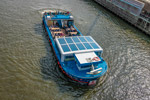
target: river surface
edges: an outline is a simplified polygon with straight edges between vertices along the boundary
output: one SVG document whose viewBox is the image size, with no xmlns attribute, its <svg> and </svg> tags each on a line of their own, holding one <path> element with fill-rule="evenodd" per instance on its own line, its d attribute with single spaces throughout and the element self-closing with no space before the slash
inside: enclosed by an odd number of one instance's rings
<svg viewBox="0 0 150 100">
<path fill-rule="evenodd" d="M 102 7 L 96 3 L 92 0 L 0 0 L 0 100 L 150 100 L 150 37 L 129 24 Z M 71 11 L 73 15 L 75 20 L 75 24 L 81 32 L 85 35 L 90 35 L 100 44 L 104 51 L 103 54 L 103 58 L 107 61 L 108 65 L 108 71 L 95 87 L 91 88 L 87 88 L 74 85 L 66 80 L 58 68 L 55 57 L 49 44 L 46 34 L 43 29 L 42 24 L 41 12 L 45 9 L 60 9 L 64 10 Z"/>
</svg>

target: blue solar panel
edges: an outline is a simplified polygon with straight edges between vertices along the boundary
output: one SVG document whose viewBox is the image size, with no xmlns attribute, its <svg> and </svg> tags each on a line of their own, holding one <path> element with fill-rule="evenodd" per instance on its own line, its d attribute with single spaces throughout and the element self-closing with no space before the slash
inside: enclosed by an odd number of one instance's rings
<svg viewBox="0 0 150 100">
<path fill-rule="evenodd" d="M 69 44 L 70 47 L 72 51 L 77 51 L 78 50 L 76 46 L 74 45 L 76 44 Z"/>
<path fill-rule="evenodd" d="M 63 38 L 58 38 L 58 39 L 57 43 L 58 41 L 64 53 L 65 52 L 77 51 L 84 50 L 93 50 L 94 52 L 94 49 L 100 49 L 99 45 L 93 40 L 91 36 L 77 36 L 73 37 L 69 37 Z"/>
<path fill-rule="evenodd" d="M 72 39 L 70 38 L 65 38 L 68 44 L 69 43 L 73 43 Z"/>
<path fill-rule="evenodd" d="M 86 38 L 88 42 L 95 42 L 90 38 L 92 37 L 84 37 Z"/>
<path fill-rule="evenodd" d="M 61 45 L 62 48 L 64 52 L 67 52 L 71 50 L 69 48 L 68 45 Z"/>
<path fill-rule="evenodd" d="M 90 43 L 91 45 L 94 49 L 98 49 L 99 47 L 94 43 Z"/>
<path fill-rule="evenodd" d="M 76 44 L 79 49 L 81 50 L 85 50 L 85 48 L 81 43 L 77 43 L 79 44 Z"/>
<path fill-rule="evenodd" d="M 88 49 L 92 49 L 92 47 L 88 44 L 90 43 L 83 43 L 86 48 Z"/>
<path fill-rule="evenodd" d="M 83 42 L 87 42 L 84 37 L 79 37 L 79 39 Z"/>
<path fill-rule="evenodd" d="M 66 44 L 66 40 L 65 42 L 64 38 L 59 38 L 61 39 L 58 39 L 60 44 Z"/>
<path fill-rule="evenodd" d="M 78 38 L 76 37 L 72 37 L 72 38 L 75 43 L 80 42 Z"/>
</svg>

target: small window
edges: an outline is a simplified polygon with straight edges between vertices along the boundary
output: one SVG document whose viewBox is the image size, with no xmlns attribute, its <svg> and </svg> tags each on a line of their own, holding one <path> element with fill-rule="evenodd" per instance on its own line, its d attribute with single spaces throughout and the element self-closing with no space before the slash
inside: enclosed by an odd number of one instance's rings
<svg viewBox="0 0 150 100">
<path fill-rule="evenodd" d="M 91 65 L 87 65 L 89 66 L 79 66 L 82 68 L 91 68 Z"/>
<path fill-rule="evenodd" d="M 70 61 L 75 60 L 74 56 L 66 56 L 64 61 Z"/>
</svg>

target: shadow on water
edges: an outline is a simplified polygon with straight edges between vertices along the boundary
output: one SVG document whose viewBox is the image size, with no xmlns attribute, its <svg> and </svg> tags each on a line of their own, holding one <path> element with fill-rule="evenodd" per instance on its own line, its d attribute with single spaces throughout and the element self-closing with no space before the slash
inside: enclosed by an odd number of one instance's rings
<svg viewBox="0 0 150 100">
<path fill-rule="evenodd" d="M 74 97 L 80 97 L 86 93 L 90 88 L 84 87 L 86 86 L 81 86 L 77 84 L 70 82 L 70 78 L 69 80 L 66 76 L 65 77 L 59 68 L 54 54 L 49 42 L 48 39 L 47 33 L 46 33 L 42 24 L 43 23 L 38 23 L 40 24 L 36 24 L 34 29 L 36 33 L 36 34 L 41 35 L 42 35 L 46 51 L 46 56 L 40 59 L 40 64 L 43 81 L 46 80 L 50 81 L 54 81 L 57 85 L 59 89 L 60 92 L 64 93 L 64 92 L 73 96 Z"/>
<path fill-rule="evenodd" d="M 89 28 L 88 31 L 87 35 L 91 35 L 90 34 L 93 30 L 93 29 L 97 22 L 100 16 L 101 12 L 98 12 L 98 14 Z"/>
</svg>

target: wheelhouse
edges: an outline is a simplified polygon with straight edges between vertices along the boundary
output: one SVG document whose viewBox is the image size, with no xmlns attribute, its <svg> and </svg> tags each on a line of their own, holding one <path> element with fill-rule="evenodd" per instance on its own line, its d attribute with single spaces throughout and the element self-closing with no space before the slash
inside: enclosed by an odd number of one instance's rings
<svg viewBox="0 0 150 100">
<path fill-rule="evenodd" d="M 75 61 L 77 66 L 79 70 L 85 70 L 91 68 L 92 65 L 96 66 L 101 60 L 99 57 L 101 56 L 103 50 L 94 39 L 90 36 L 74 36 L 76 37 L 72 37 L 58 38 L 56 39 L 56 43 L 60 52 L 61 56 L 61 62 L 65 62 L 74 60 Z"/>
<path fill-rule="evenodd" d="M 45 13 L 45 18 L 48 26 L 54 26 L 55 25 L 62 28 L 70 27 L 74 25 L 74 21 L 73 16 L 71 16 L 69 12 L 64 13 L 60 12 L 51 12 L 49 13 Z"/>
</svg>

